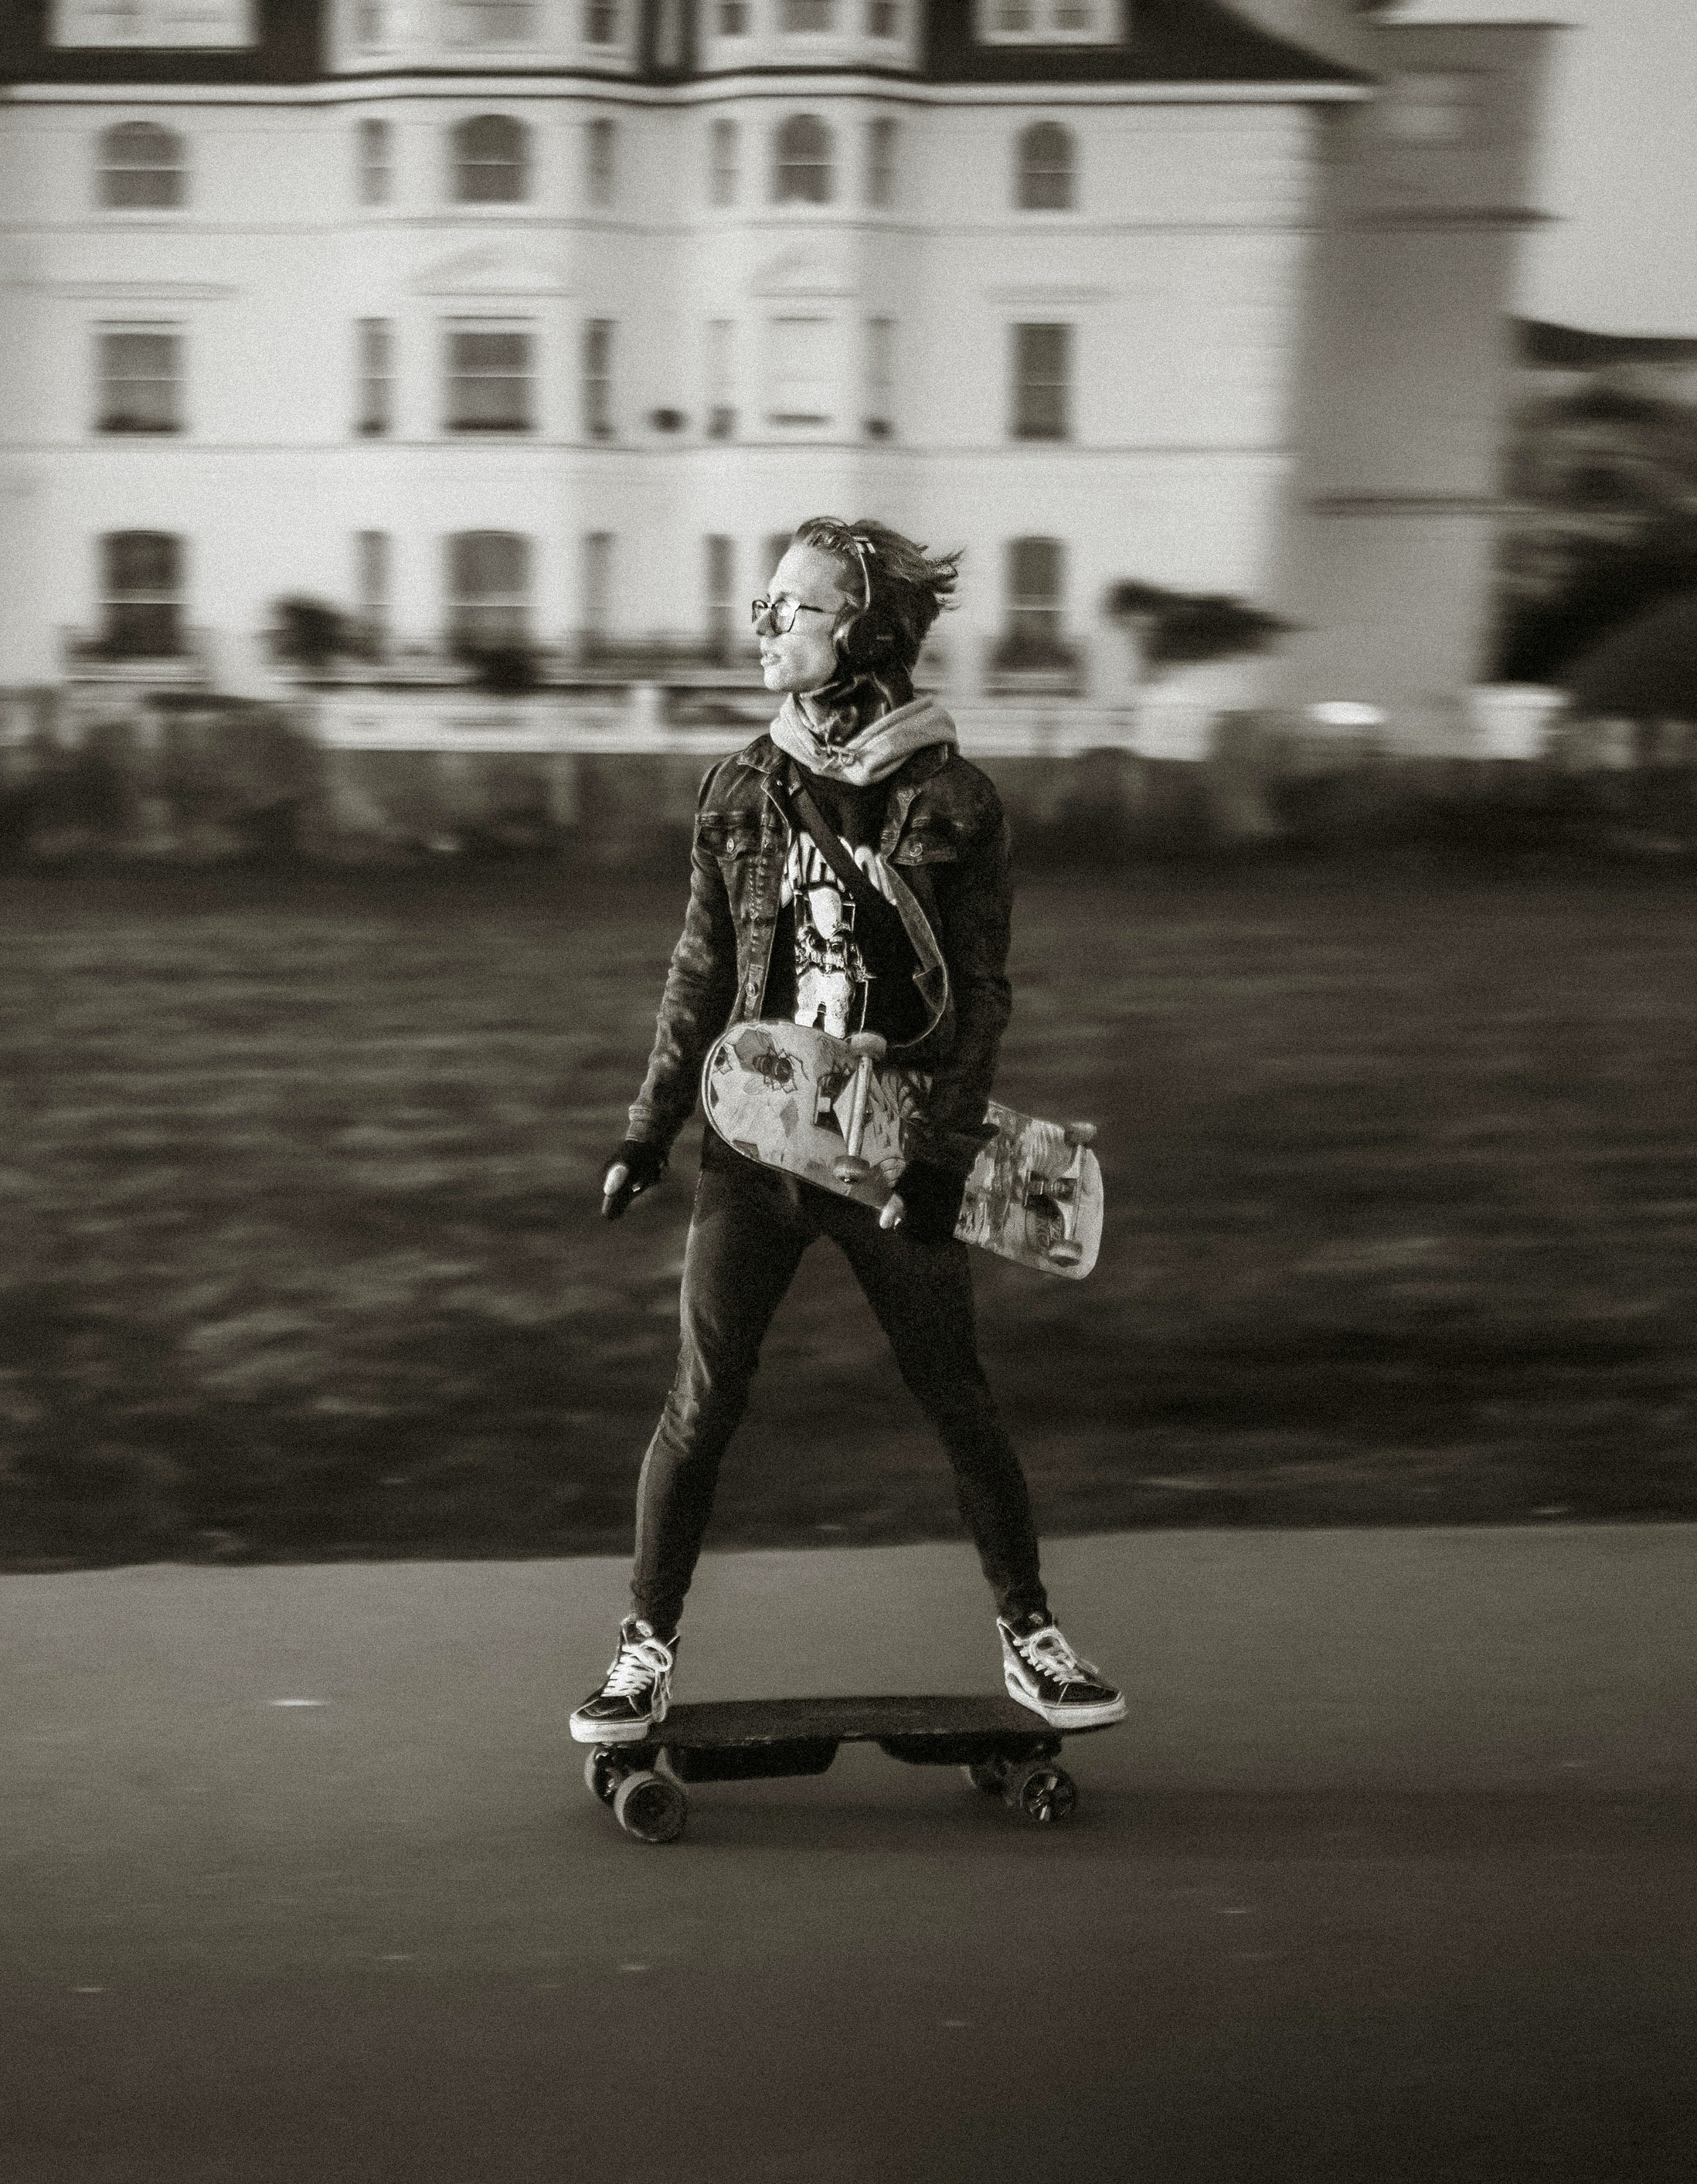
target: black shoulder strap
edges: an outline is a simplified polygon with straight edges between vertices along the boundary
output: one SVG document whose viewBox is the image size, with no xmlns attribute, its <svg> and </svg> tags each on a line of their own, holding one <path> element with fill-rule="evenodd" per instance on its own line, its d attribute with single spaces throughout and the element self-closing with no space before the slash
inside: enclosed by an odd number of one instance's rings
<svg viewBox="0 0 1697 2184">
<path fill-rule="evenodd" d="M 781 779 L 773 783 L 781 807 L 794 825 L 799 821 L 801 827 L 811 838 L 829 866 L 862 911 L 870 910 L 874 902 L 879 912 L 890 907 L 849 852 L 841 838 L 827 822 L 810 792 L 799 782 L 786 788 Z"/>
</svg>

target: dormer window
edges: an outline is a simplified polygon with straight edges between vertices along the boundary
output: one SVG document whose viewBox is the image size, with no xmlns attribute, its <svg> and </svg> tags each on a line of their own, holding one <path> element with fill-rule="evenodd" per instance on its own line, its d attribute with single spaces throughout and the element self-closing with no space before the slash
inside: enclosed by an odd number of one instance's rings
<svg viewBox="0 0 1697 2184">
<path fill-rule="evenodd" d="M 163 48 L 225 50 L 250 47 L 254 42 L 252 0 L 57 0 L 53 20 L 53 43 L 61 48 Z"/>
<path fill-rule="evenodd" d="M 522 46 L 534 42 L 537 29 L 535 0 L 454 0 L 449 12 L 450 37 L 458 45 L 475 47 Z"/>
<path fill-rule="evenodd" d="M 1063 44 L 1114 44 L 1121 40 L 1124 0 L 979 0 L 979 38 L 984 43 Z"/>
</svg>

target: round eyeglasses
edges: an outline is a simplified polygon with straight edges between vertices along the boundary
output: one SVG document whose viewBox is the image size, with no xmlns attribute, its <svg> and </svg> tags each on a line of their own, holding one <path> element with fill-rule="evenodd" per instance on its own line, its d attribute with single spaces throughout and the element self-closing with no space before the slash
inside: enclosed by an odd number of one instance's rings
<svg viewBox="0 0 1697 2184">
<path fill-rule="evenodd" d="M 834 616 L 837 609 L 816 606 L 805 602 L 758 598 L 751 602 L 751 621 L 757 629 L 763 619 L 769 617 L 773 632 L 780 634 L 789 633 L 794 625 L 795 616 L 801 610 Z"/>
</svg>

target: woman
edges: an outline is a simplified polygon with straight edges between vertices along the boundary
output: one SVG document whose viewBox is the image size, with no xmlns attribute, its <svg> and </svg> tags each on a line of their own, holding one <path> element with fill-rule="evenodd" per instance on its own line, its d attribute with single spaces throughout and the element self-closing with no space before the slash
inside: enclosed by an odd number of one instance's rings
<svg viewBox="0 0 1697 2184">
<path fill-rule="evenodd" d="M 954 1467 L 958 1503 L 994 1594 L 1008 1693 L 1057 1727 L 1087 1727 L 1123 1718 L 1125 1701 L 1067 1642 L 1048 1612 L 1026 1485 L 977 1357 L 968 1248 L 953 1237 L 967 1175 L 981 1142 L 997 1050 L 1009 1014 L 1008 833 L 994 786 L 958 754 L 953 722 L 911 682 L 922 643 L 956 582 L 957 566 L 876 521 L 813 518 L 799 527 L 753 613 L 766 687 L 784 700 L 768 733 L 708 772 L 697 805 L 689 911 L 670 967 L 648 1071 L 603 1188 L 610 1220 L 661 1178 L 670 1146 L 693 1112 L 704 1056 L 728 1022 L 768 1017 L 884 1034 L 893 1058 L 929 1072 L 927 1113 L 909 1132 L 907 1163 L 881 1214 L 743 1156 L 707 1130 L 685 1258 L 678 1373 L 639 1478 L 633 1603 L 606 1680 L 571 1717 L 573 1738 L 597 1745 L 640 1741 L 667 1713 L 685 1596 L 709 1517 L 721 1457 L 744 1410 L 762 1340 L 808 1245 L 823 1234 L 841 1248 Z M 807 800 L 873 884 L 850 890 L 814 844 Z"/>
</svg>

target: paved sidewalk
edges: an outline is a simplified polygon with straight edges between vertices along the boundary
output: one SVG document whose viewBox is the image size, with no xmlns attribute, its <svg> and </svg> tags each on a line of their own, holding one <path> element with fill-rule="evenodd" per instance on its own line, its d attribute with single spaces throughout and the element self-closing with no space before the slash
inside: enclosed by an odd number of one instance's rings
<svg viewBox="0 0 1697 2184">
<path fill-rule="evenodd" d="M 606 1660 L 625 1571 L 611 1561 L 138 1570 L 8 1579 L 0 1596 L 0 2025 L 6 2184 L 494 2184 L 646 2170 L 677 2179 L 999 2184 L 1063 2174 L 1160 2184 L 1382 2184 L 1384 2179 L 1644 2184 L 1697 2172 L 1690 2056 L 1697 2048 L 1697 1526 L 1447 1531 L 1164 1533 L 1051 1542 L 1045 1559 L 1069 1632 L 1129 1687 L 1131 1722 L 1074 1748 L 1082 1805 L 1069 1829 L 1036 1831 L 942 1771 L 851 1749 L 823 1779 L 697 1788 L 685 1841 L 660 1850 L 630 1844 L 583 1791 L 563 1718 Z M 995 1689 L 997 1658 L 985 1591 L 963 1547 L 710 1557 L 692 1598 L 680 1694 Z"/>
</svg>

